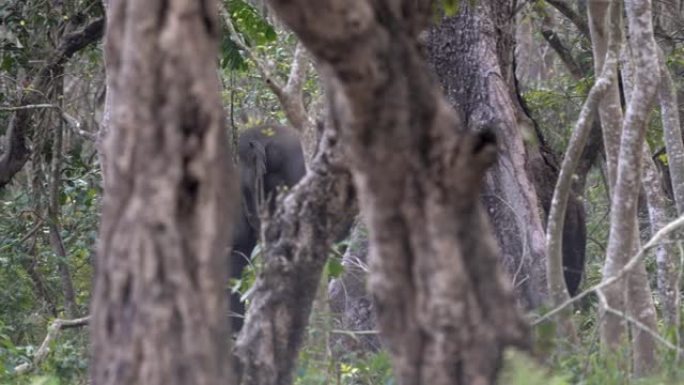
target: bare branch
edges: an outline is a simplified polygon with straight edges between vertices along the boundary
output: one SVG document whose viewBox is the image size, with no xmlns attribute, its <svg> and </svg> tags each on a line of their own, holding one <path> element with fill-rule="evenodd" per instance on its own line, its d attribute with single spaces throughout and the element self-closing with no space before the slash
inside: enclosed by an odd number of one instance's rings
<svg viewBox="0 0 684 385">
<path fill-rule="evenodd" d="M 75 328 L 84 326 L 88 324 L 90 320 L 90 316 L 74 319 L 55 319 L 48 328 L 47 335 L 36 352 L 32 361 L 33 362 L 22 363 L 14 368 L 15 373 L 19 375 L 24 374 L 38 367 L 42 361 L 46 358 L 50 350 L 49 346 L 52 341 L 57 338 L 61 330 L 64 329 Z"/>
<path fill-rule="evenodd" d="M 0 106 L 0 111 L 5 111 L 12 112 L 25 110 L 36 109 L 60 109 L 60 107 L 56 105 L 50 104 L 29 104 L 31 105 L 13 106 Z"/>
<path fill-rule="evenodd" d="M 535 326 L 551 318 L 572 304 L 592 293 L 597 292 L 606 287 L 611 285 L 622 278 L 634 268 L 645 256 L 648 250 L 661 244 L 669 234 L 684 227 L 684 215 L 668 224 L 657 232 L 622 269 L 617 272 L 617 274 L 571 298 L 533 321 L 530 325 Z"/>
<path fill-rule="evenodd" d="M 656 340 L 668 348 L 675 351 L 679 354 L 684 353 L 684 349 L 682 349 L 666 340 L 666 339 L 659 335 L 658 332 L 650 328 L 638 320 L 634 318 L 607 305 L 604 295 L 600 295 L 599 299 L 604 307 L 604 311 L 620 317 L 633 324 L 634 326 L 652 336 Z"/>
</svg>

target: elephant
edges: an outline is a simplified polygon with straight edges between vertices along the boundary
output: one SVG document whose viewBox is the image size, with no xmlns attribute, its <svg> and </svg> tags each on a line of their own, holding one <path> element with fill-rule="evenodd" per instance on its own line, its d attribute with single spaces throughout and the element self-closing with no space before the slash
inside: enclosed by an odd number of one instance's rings
<svg viewBox="0 0 684 385">
<path fill-rule="evenodd" d="M 298 133 L 294 129 L 284 126 L 268 124 L 249 128 L 241 133 L 238 140 L 238 161 L 241 191 L 241 207 L 234 222 L 233 241 L 231 256 L 231 277 L 240 277 L 257 243 L 260 230 L 260 209 L 266 205 L 271 212 L 276 208 L 274 196 L 279 188 L 294 186 L 304 175 L 306 171 L 303 153 Z M 237 294 L 231 294 L 232 325 L 235 332 L 242 328 L 245 307 Z"/>
</svg>

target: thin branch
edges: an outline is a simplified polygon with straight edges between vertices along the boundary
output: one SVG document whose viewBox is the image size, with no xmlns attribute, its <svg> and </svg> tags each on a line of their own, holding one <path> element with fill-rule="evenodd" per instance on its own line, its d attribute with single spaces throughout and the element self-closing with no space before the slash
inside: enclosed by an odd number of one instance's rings
<svg viewBox="0 0 684 385">
<path fill-rule="evenodd" d="M 232 41 L 237 45 L 240 50 L 244 51 L 245 55 L 253 62 L 257 70 L 268 86 L 279 99 L 285 95 L 284 87 L 279 79 L 273 75 L 265 60 L 257 56 L 257 55 L 248 45 L 242 35 L 238 32 L 234 26 L 229 12 L 223 3 L 219 1 L 220 12 L 227 27 Z"/>
<path fill-rule="evenodd" d="M 622 278 L 634 268 L 645 256 L 646 251 L 662 243 L 665 237 L 684 226 L 684 215 L 671 222 L 657 232 L 621 270 L 619 270 L 617 274 L 571 298 L 532 322 L 532 326 L 535 326 L 559 313 L 567 307 L 594 292 L 600 291 L 606 287 L 611 285 Z"/>
<path fill-rule="evenodd" d="M 604 310 L 608 313 L 618 316 L 631 323 L 639 329 L 645 332 L 650 335 L 655 339 L 668 348 L 677 352 L 677 354 L 681 354 L 684 350 L 664 339 L 658 332 L 653 330 L 649 327 L 638 320 L 620 311 L 609 306 L 603 295 L 599 295 L 599 299 L 601 302 Z"/>
<path fill-rule="evenodd" d="M 302 93 L 303 86 L 306 79 L 306 75 L 309 67 L 309 59 L 305 48 L 301 43 L 297 43 L 294 54 L 290 72 L 287 83 L 285 87 L 285 92 L 292 95 L 298 95 Z"/>
<path fill-rule="evenodd" d="M 541 32 L 543 37 L 549 45 L 557 54 L 561 60 L 575 80 L 581 79 L 584 75 L 585 71 L 572 55 L 570 50 L 561 40 L 557 33 L 549 26 L 545 23 L 541 28 Z"/>
<path fill-rule="evenodd" d="M 12 106 L 0 106 L 0 111 L 4 111 L 11 112 L 26 110 L 35 109 L 60 109 L 60 107 L 56 105 L 50 104 L 30 104 L 32 105 Z"/>
<path fill-rule="evenodd" d="M 55 319 L 48 328 L 47 335 L 36 352 L 32 361 L 30 362 L 20 364 L 14 368 L 14 372 L 18 375 L 24 374 L 38 367 L 42 361 L 46 358 L 50 350 L 49 346 L 52 341 L 57 338 L 61 330 L 64 329 L 75 328 L 84 326 L 88 324 L 90 320 L 90 316 L 74 319 Z"/>
</svg>

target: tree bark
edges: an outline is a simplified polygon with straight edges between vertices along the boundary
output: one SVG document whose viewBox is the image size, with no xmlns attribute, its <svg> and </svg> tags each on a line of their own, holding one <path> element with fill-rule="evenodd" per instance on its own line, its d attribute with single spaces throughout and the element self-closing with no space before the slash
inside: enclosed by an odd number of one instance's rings
<svg viewBox="0 0 684 385">
<path fill-rule="evenodd" d="M 465 123 L 469 130 L 478 131 L 495 125 L 500 140 L 498 161 L 487 174 L 483 195 L 484 202 L 493 224 L 505 266 L 517 289 L 518 295 L 528 307 L 535 308 L 547 299 L 545 263 L 546 255 L 540 205 L 535 188 L 527 170 L 531 167 L 543 168 L 541 154 L 537 151 L 528 153 L 522 138 L 525 130 L 529 130 L 528 134 L 534 135 L 532 124 L 522 111 L 515 96 L 513 65 L 513 12 L 511 3 L 507 1 L 478 2 L 476 7 L 463 3 L 459 14 L 452 18 L 447 18 L 431 29 L 427 47 L 430 60 L 438 75 L 449 101 L 465 118 Z"/>
<path fill-rule="evenodd" d="M 684 145 L 681 132 L 677 96 L 673 81 L 664 59 L 662 51 L 659 51 L 659 60 L 661 76 L 661 81 L 659 91 L 659 97 L 664 134 L 664 138 L 667 151 L 668 167 L 670 171 L 673 195 L 678 215 L 684 214 Z M 666 325 L 679 331 L 681 298 L 679 289 L 680 285 L 681 265 L 678 251 L 672 246 L 665 246 L 665 250 L 659 249 L 656 253 L 656 257 L 658 269 L 658 290 L 663 309 L 663 313 Z M 666 215 L 660 223 L 651 222 L 653 233 L 670 221 L 671 215 Z M 644 181 L 645 188 L 649 183 Z M 664 191 L 661 187 L 658 191 Z M 656 182 L 660 183 L 659 177 Z"/>
<path fill-rule="evenodd" d="M 227 250 L 232 232 L 230 221 L 238 201 L 236 175 L 230 160 L 216 73 L 218 29 L 215 3 L 210 0 L 168 2 L 159 0 L 121 0 L 108 5 L 107 75 L 117 97 L 114 101 L 109 132 L 104 145 L 107 173 L 92 303 L 92 381 L 94 385 L 117 384 L 142 385 L 223 384 L 232 380 L 228 357 L 229 345 L 225 286 Z"/>
<path fill-rule="evenodd" d="M 431 18 L 431 1 L 271 0 L 272 7 L 294 31 L 318 60 L 330 96 L 333 121 L 340 126 L 342 141 L 347 147 L 361 206 L 368 223 L 371 244 L 370 263 L 370 287 L 377 304 L 379 329 L 386 340 L 400 384 L 493 384 L 505 345 L 525 342 L 526 328 L 516 310 L 511 292 L 499 270 L 494 242 L 479 200 L 480 185 L 486 168 L 494 161 L 495 147 L 492 134 L 487 131 L 478 133 L 466 132 L 464 125 L 439 92 L 422 58 L 417 37 Z"/>
<path fill-rule="evenodd" d="M 332 243 L 348 229 L 349 219 L 344 216 L 355 213 L 355 195 L 348 170 L 341 155 L 336 129 L 327 128 L 318 153 L 304 179 L 298 183 L 272 216 L 262 225 L 264 249 L 262 253 L 265 264 L 255 283 L 244 325 L 238 337 L 235 349 L 237 371 L 240 384 L 270 385 L 291 383 L 296 361 L 325 263 Z"/>
<path fill-rule="evenodd" d="M 649 0 L 633 0 L 626 3 L 626 12 L 629 22 L 630 37 L 629 41 L 635 69 L 634 88 L 627 109 L 623 125 L 616 174 L 616 180 L 611 203 L 611 225 L 606 260 L 603 271 L 605 280 L 615 275 L 626 264 L 637 244 L 636 233 L 636 212 L 642 161 L 642 149 L 646 128 L 646 121 L 657 90 L 658 80 L 658 73 L 649 69 L 658 67 L 656 49 L 651 21 L 651 8 Z M 598 295 L 602 298 L 600 307 L 603 320 L 600 331 L 604 347 L 611 351 L 617 350 L 626 337 L 625 320 L 621 317 L 606 311 L 606 307 L 627 315 L 624 284 L 612 285 L 600 291 Z M 644 304 L 631 304 L 638 307 Z M 630 287 L 630 295 L 634 288 Z M 641 347 L 635 346 L 637 350 Z"/>
<path fill-rule="evenodd" d="M 684 143 L 682 137 L 682 132 L 680 126 L 680 113 L 678 109 L 678 100 L 674 83 L 662 53 L 659 49 L 660 82 L 659 91 L 659 102 L 662 110 L 661 117 L 664 133 L 664 140 L 667 151 L 668 159 L 668 166 L 670 171 L 673 194 L 678 213 L 684 213 Z"/>
<path fill-rule="evenodd" d="M 603 133 L 603 140 L 606 159 L 607 176 L 611 190 L 615 184 L 620 142 L 622 119 L 622 109 L 620 101 L 617 71 L 610 80 L 611 86 L 601 100 L 599 106 L 599 115 Z M 609 42 L 610 28 L 622 28 L 621 14 L 617 11 L 610 11 L 610 5 L 615 1 L 595 0 L 588 0 L 589 21 L 595 73 L 600 73 L 604 65 Z M 621 44 L 622 36 L 618 36 L 618 44 Z"/>
<path fill-rule="evenodd" d="M 349 244 L 343 258 L 344 271 L 340 277 L 331 281 L 328 289 L 330 301 L 330 309 L 335 317 L 333 328 L 340 330 L 331 336 L 331 343 L 334 355 L 341 356 L 345 353 L 352 352 L 362 353 L 378 351 L 382 346 L 377 334 L 373 333 L 376 328 L 376 324 L 374 304 L 371 297 L 366 288 L 368 279 L 368 260 L 369 246 L 368 231 L 362 221 L 358 220 L 349 238 Z"/>
</svg>

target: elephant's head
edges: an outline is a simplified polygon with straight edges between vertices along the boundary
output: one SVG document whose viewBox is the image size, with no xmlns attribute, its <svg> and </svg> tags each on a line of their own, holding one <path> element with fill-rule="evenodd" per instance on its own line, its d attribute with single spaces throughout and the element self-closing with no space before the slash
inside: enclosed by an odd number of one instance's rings
<svg viewBox="0 0 684 385">
<path fill-rule="evenodd" d="M 267 170 L 267 166 L 266 149 L 263 143 L 256 141 L 250 141 L 244 144 L 240 150 L 240 168 L 243 210 L 250 225 L 257 230 L 259 226 L 258 215 L 264 201 L 264 180 Z"/>
</svg>

